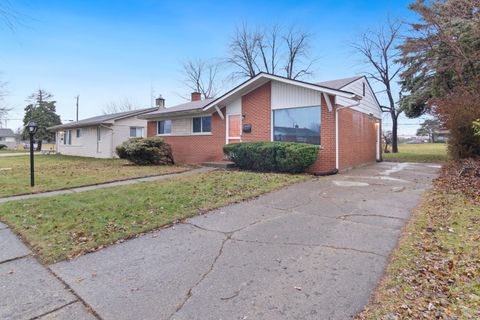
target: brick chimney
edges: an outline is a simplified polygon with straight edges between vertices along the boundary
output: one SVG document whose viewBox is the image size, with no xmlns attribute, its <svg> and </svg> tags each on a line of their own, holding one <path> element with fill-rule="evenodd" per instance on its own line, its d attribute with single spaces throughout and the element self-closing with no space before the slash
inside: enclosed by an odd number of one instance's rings
<svg viewBox="0 0 480 320">
<path fill-rule="evenodd" d="M 155 104 L 158 109 L 165 109 L 165 99 L 160 95 L 159 97 L 155 99 Z"/>
<path fill-rule="evenodd" d="M 201 99 L 201 93 L 197 92 L 192 92 L 191 95 L 191 99 L 192 103 L 194 101 L 200 101 Z"/>
</svg>

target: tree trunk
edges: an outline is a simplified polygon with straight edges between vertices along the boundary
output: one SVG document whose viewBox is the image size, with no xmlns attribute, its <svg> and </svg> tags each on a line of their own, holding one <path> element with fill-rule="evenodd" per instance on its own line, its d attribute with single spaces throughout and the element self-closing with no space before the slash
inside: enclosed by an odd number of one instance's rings
<svg viewBox="0 0 480 320">
<path fill-rule="evenodd" d="M 397 132 L 398 125 L 397 120 L 397 116 L 393 114 L 391 114 L 392 118 L 392 143 L 391 141 L 392 147 L 392 153 L 398 153 L 398 149 Z"/>
<path fill-rule="evenodd" d="M 42 149 L 42 141 L 40 138 L 37 142 L 37 147 L 36 151 L 41 151 Z"/>
</svg>

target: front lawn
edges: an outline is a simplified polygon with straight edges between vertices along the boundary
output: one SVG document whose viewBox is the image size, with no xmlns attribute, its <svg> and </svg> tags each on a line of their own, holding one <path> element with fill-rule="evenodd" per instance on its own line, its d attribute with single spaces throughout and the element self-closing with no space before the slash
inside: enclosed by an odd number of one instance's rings
<svg viewBox="0 0 480 320">
<path fill-rule="evenodd" d="M 473 162 L 449 163 L 443 170 L 440 179 L 435 182 L 434 189 L 428 193 L 408 224 L 400 241 L 398 249 L 394 252 L 384 280 L 380 285 L 373 301 L 356 319 L 480 319 L 480 160 L 473 166 Z"/>
<path fill-rule="evenodd" d="M 442 143 L 427 143 L 423 144 L 399 144 L 399 153 L 383 153 L 383 159 L 387 161 L 404 162 L 442 162 L 448 160 L 447 153 L 447 145 Z"/>
<path fill-rule="evenodd" d="M 160 181 L 144 182 L 131 185 L 65 195 L 11 202 L 0 205 L 0 220 L 8 224 L 27 241 L 44 263 L 52 263 L 90 251 L 118 240 L 127 238 L 221 206 L 256 196 L 290 184 L 308 179 L 309 175 L 297 175 L 232 171 L 212 171 L 214 172 L 179 178 L 172 178 Z"/>
<path fill-rule="evenodd" d="M 30 188 L 30 171 L 29 156 L 0 157 L 0 197 L 62 189 L 94 184 L 123 179 L 176 172 L 187 170 L 189 168 L 178 166 L 137 166 L 129 164 L 125 160 L 115 159 L 101 159 L 55 155 L 35 155 L 35 169 L 36 187 Z"/>
</svg>

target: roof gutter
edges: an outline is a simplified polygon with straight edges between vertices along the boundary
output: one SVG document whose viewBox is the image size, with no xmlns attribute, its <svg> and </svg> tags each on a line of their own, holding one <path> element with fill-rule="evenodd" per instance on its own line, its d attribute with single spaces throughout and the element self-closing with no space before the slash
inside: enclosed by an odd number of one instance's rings
<svg viewBox="0 0 480 320">
<path fill-rule="evenodd" d="M 142 114 L 144 115 L 137 116 L 137 118 L 142 119 L 154 119 L 166 117 L 167 118 L 175 117 L 192 115 L 199 114 L 204 114 L 205 112 L 203 109 L 199 108 L 200 109 L 182 111 L 178 111 L 166 112 L 151 114 Z"/>
</svg>

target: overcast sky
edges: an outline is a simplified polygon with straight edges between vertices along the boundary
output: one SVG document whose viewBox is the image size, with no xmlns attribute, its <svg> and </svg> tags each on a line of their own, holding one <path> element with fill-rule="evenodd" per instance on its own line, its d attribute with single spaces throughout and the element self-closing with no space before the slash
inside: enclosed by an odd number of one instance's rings
<svg viewBox="0 0 480 320">
<path fill-rule="evenodd" d="M 409 1 L 336 0 L 308 1 L 159 1 L 150 0 L 94 1 L 10 0 L 11 6 L 17 13 L 17 21 L 13 29 L 0 25 L 0 79 L 7 82 L 8 95 L 4 103 L 13 108 L 9 115 L 8 127 L 15 128 L 22 126 L 23 111 L 26 97 L 39 88 L 45 89 L 53 94 L 57 102 L 57 111 L 64 122 L 75 118 L 75 96 L 80 94 L 80 119 L 101 114 L 109 103 L 120 103 L 127 99 L 139 107 L 150 107 L 152 90 L 155 95 L 162 94 L 168 107 L 185 101 L 181 96 L 190 93 L 182 82 L 181 66 L 183 61 L 197 58 L 220 59 L 228 54 L 228 44 L 236 26 L 245 23 L 252 26 L 293 25 L 312 33 L 311 56 L 318 59 L 313 76 L 304 80 L 315 82 L 361 74 L 366 68 L 349 45 L 359 33 L 370 28 L 376 28 L 389 17 L 412 21 L 417 18 L 407 8 Z M 409 120 L 402 117 L 399 129 L 400 134 L 413 134 L 420 119 Z M 387 115 L 384 119 L 384 129 L 391 122 Z M 384 94 L 378 93 L 379 100 L 385 104 Z M 227 90 L 233 84 L 225 83 L 222 89 Z M 374 85 L 374 90 L 380 90 L 380 86 Z"/>
</svg>

